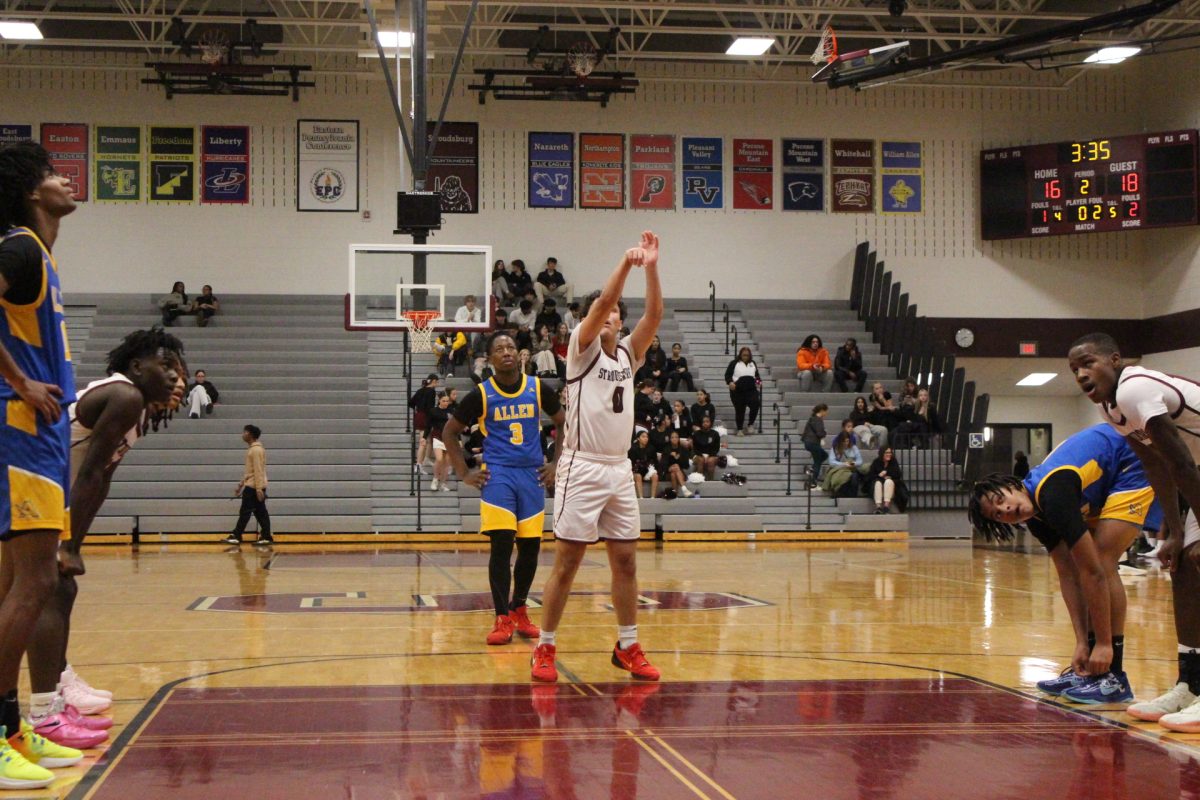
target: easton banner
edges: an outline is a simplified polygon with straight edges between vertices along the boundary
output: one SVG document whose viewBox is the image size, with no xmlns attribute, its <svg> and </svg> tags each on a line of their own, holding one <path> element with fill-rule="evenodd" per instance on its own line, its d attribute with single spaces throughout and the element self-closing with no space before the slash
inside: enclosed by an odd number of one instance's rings
<svg viewBox="0 0 1200 800">
<path fill-rule="evenodd" d="M 586 209 L 620 209 L 624 207 L 624 182 L 625 166 L 623 134 L 609 134 L 581 133 L 579 137 L 579 207 Z"/>
<path fill-rule="evenodd" d="M 783 188 L 782 209 L 786 211 L 825 211 L 825 174 L 824 139 L 782 139 L 782 162 Z"/>
<path fill-rule="evenodd" d="M 137 202 L 141 200 L 142 178 L 142 130 L 140 126 L 99 126 L 95 127 L 95 146 L 94 189 L 97 202 Z"/>
<path fill-rule="evenodd" d="M 671 135 L 630 135 L 630 208 L 637 210 L 673 210 L 675 206 L 675 137 Z"/>
<path fill-rule="evenodd" d="M 247 204 L 249 200 L 250 168 L 250 130 L 248 126 L 206 126 L 202 127 L 201 144 L 201 202 L 207 204 Z"/>
<path fill-rule="evenodd" d="M 735 139 L 733 141 L 733 208 L 745 210 L 769 210 L 773 208 L 773 140 L 765 139 Z"/>
<path fill-rule="evenodd" d="M 528 137 L 528 208 L 574 208 L 574 134 L 567 132 L 529 132 Z"/>
<path fill-rule="evenodd" d="M 358 172 L 359 158 L 359 121 L 341 120 L 310 120 L 297 121 L 297 211 L 355 212 L 359 210 Z"/>
<path fill-rule="evenodd" d="M 887 214 L 902 214 L 923 213 L 923 165 L 922 144 L 918 142 L 881 141 L 880 146 L 881 171 L 880 175 L 881 193 L 881 212 Z"/>
<path fill-rule="evenodd" d="M 41 144 L 48 151 L 52 165 L 58 174 L 67 178 L 74 193 L 74 200 L 82 202 L 89 200 L 89 151 L 88 128 L 87 124 L 63 123 L 42 123 L 41 128 Z"/>
<path fill-rule="evenodd" d="M 683 137 L 681 145 L 682 155 L 683 209 L 723 209 L 723 139 L 715 137 Z"/>
<path fill-rule="evenodd" d="M 875 172 L 874 149 L 875 143 L 871 140 L 851 140 L 835 139 L 830 141 L 831 159 L 831 175 L 832 211 L 842 213 L 874 213 Z"/>
<path fill-rule="evenodd" d="M 0 124 L 0 146 L 12 144 L 24 141 L 30 141 L 33 137 L 33 125 L 11 124 Z"/>
<path fill-rule="evenodd" d="M 191 203 L 196 200 L 196 133 L 194 127 L 177 127 L 151 126 L 149 130 L 147 179 L 149 184 L 149 201 L 154 202 Z"/>
<path fill-rule="evenodd" d="M 438 134 L 436 148 L 431 144 L 435 123 L 427 122 L 427 141 L 432 153 L 430 160 L 426 186 L 441 195 L 440 205 L 442 213 L 478 213 L 479 187 L 479 128 L 476 122 L 444 122 Z"/>
</svg>

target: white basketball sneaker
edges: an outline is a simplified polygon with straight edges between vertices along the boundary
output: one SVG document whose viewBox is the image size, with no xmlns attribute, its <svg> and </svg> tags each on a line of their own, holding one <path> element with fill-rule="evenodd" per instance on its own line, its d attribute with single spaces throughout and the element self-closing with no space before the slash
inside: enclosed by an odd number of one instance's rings
<svg viewBox="0 0 1200 800">
<path fill-rule="evenodd" d="M 1179 681 L 1172 689 L 1162 695 L 1151 700 L 1134 703 L 1126 708 L 1126 712 L 1136 719 L 1153 722 L 1157 722 L 1165 715 L 1178 713 L 1189 707 L 1199 699 L 1196 695 L 1192 694 L 1187 684 Z"/>
<path fill-rule="evenodd" d="M 79 686 L 89 693 L 104 698 L 110 699 L 114 696 L 111 691 L 95 688 L 90 685 L 69 666 L 68 666 L 61 676 L 61 683 L 72 683 Z"/>
<path fill-rule="evenodd" d="M 112 704 L 111 699 L 91 694 L 77 684 L 64 684 L 59 684 L 59 693 L 65 703 L 75 707 L 81 713 L 85 715 L 92 715 L 101 713 L 109 709 Z"/>
<path fill-rule="evenodd" d="M 1200 732 L 1200 699 L 1178 712 L 1164 714 L 1158 719 L 1158 723 L 1169 730 L 1188 733 Z"/>
</svg>

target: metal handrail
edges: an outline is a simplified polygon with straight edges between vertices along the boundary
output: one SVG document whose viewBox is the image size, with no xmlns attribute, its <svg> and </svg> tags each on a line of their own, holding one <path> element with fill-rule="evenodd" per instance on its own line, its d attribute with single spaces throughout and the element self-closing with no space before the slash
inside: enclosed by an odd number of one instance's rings
<svg viewBox="0 0 1200 800">
<path fill-rule="evenodd" d="M 772 403 L 775 414 L 774 424 L 776 435 L 774 463 L 779 464 L 781 461 L 780 455 L 781 451 L 781 411 L 778 403 Z"/>
<path fill-rule="evenodd" d="M 715 332 L 716 299 L 716 289 L 714 281 L 709 281 L 710 295 L 710 332 Z"/>
<path fill-rule="evenodd" d="M 722 302 L 722 307 L 724 315 L 725 335 L 725 354 L 730 355 L 729 344 L 730 322 L 730 313 L 728 304 Z"/>
<path fill-rule="evenodd" d="M 787 469 L 786 470 L 786 487 L 785 496 L 792 496 L 792 451 L 791 438 L 789 434 L 783 434 L 782 438 L 785 444 L 785 453 Z"/>
</svg>

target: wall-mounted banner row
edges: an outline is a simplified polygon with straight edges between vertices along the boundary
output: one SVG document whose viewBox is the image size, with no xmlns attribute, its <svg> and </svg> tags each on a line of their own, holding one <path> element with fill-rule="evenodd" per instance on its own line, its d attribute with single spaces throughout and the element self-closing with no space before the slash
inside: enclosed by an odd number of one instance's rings
<svg viewBox="0 0 1200 800">
<path fill-rule="evenodd" d="M 197 149 L 196 132 L 194 127 L 150 127 L 97 125 L 94 130 L 94 191 L 98 202 L 135 203 L 145 198 L 153 202 L 192 203 L 196 201 Z M 203 126 L 200 141 L 200 202 L 207 204 L 246 204 L 249 200 L 249 175 L 250 163 L 248 126 Z"/>
</svg>

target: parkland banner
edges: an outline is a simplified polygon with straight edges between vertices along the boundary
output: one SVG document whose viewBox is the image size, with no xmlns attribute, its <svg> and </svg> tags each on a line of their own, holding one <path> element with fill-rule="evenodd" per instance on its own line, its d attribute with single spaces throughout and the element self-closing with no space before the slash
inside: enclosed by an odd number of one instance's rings
<svg viewBox="0 0 1200 800">
<path fill-rule="evenodd" d="M 432 156 L 430 160 L 426 186 L 441 195 L 440 205 L 442 213 L 478 213 L 479 185 L 479 133 L 478 122 L 444 122 L 438 133 L 438 140 L 434 148 L 432 141 L 435 123 L 427 122 L 427 140 Z"/>
<path fill-rule="evenodd" d="M 834 139 L 830 141 L 831 157 L 831 167 L 832 211 L 842 213 L 874 213 L 875 172 L 874 140 L 854 140 Z"/>
<path fill-rule="evenodd" d="M 683 209 L 723 209 L 723 139 L 716 137 L 683 137 L 681 145 L 682 155 Z"/>
<path fill-rule="evenodd" d="M 528 208 L 574 208 L 574 171 L 575 167 L 574 134 L 569 132 L 529 132 L 528 137 Z"/>
<path fill-rule="evenodd" d="M 675 137 L 671 135 L 630 135 L 630 208 L 637 210 L 673 210 L 675 206 Z"/>
<path fill-rule="evenodd" d="M 143 140 L 141 126 L 105 126 L 97 125 L 95 129 L 94 191 L 97 202 L 139 202 L 142 196 Z"/>
<path fill-rule="evenodd" d="M 354 212 L 359 211 L 359 122 L 350 120 L 301 120 L 297 122 L 297 211 Z"/>
<path fill-rule="evenodd" d="M 624 186 L 625 164 L 624 134 L 581 133 L 579 137 L 579 207 L 586 209 L 624 209 Z"/>
<path fill-rule="evenodd" d="M 41 128 L 41 144 L 48 151 L 52 165 L 58 174 L 67 178 L 74 193 L 75 200 L 82 202 L 89 200 L 89 149 L 88 128 L 87 124 L 65 123 L 42 123 Z"/>
<path fill-rule="evenodd" d="M 191 203 L 196 200 L 196 133 L 194 127 L 178 127 L 150 126 L 149 131 L 149 147 L 147 175 L 149 183 L 149 201 L 154 202 Z"/>
<path fill-rule="evenodd" d="M 782 139 L 782 152 L 783 195 L 782 208 L 786 211 L 825 211 L 825 158 L 824 139 Z"/>
<path fill-rule="evenodd" d="M 0 124 L 0 146 L 12 144 L 23 141 L 32 140 L 33 136 L 32 129 L 33 125 L 13 124 Z"/>
<path fill-rule="evenodd" d="M 207 204 L 247 204 L 249 200 L 250 170 L 250 131 L 248 126 L 206 126 L 202 127 L 201 144 L 201 202 Z"/>
<path fill-rule="evenodd" d="M 881 174 L 881 212 L 887 214 L 904 214 L 923 213 L 923 163 L 922 144 L 918 142 L 905 142 L 883 141 L 880 145 Z"/>
<path fill-rule="evenodd" d="M 773 191 L 773 140 L 765 139 L 735 139 L 733 141 L 733 208 L 745 210 L 771 210 L 774 204 Z"/>
</svg>

